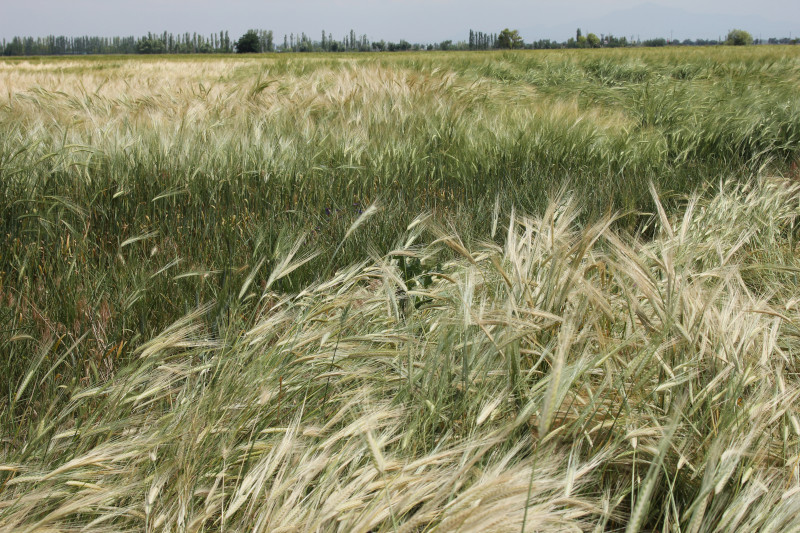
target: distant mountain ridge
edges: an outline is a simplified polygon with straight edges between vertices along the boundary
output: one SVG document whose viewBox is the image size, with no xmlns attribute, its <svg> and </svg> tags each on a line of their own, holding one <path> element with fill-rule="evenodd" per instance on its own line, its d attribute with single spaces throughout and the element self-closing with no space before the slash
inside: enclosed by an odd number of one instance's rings
<svg viewBox="0 0 800 533">
<path fill-rule="evenodd" d="M 545 23 L 520 27 L 520 32 L 526 42 L 542 39 L 551 39 L 562 41 L 575 36 L 576 28 L 581 28 L 584 35 L 591 32 L 598 35 L 603 34 L 639 38 L 643 40 L 662 37 L 668 39 L 713 39 L 724 38 L 730 29 L 739 28 L 747 30 L 756 38 L 783 37 L 789 36 L 794 27 L 797 36 L 797 21 L 774 21 L 758 16 L 730 14 L 698 13 L 654 3 L 647 3 L 627 9 L 617 11 L 598 17 L 577 18 L 573 22 L 550 25 Z"/>
</svg>

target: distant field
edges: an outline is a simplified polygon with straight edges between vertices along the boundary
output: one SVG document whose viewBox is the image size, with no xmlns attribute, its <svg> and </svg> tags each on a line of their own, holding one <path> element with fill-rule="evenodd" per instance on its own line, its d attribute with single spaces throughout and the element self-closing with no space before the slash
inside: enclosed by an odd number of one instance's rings
<svg viewBox="0 0 800 533">
<path fill-rule="evenodd" d="M 0 484 L 0 530 L 246 530 L 373 531 L 668 530 L 694 531 L 797 530 L 800 507 L 798 241 L 800 138 L 800 50 L 796 47 L 701 48 L 397 54 L 31 58 L 0 60 Z"/>
</svg>

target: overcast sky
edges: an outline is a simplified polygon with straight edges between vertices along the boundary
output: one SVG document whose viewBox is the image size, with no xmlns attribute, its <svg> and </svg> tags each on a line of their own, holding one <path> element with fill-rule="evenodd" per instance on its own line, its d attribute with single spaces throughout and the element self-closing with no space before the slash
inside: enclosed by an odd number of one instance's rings
<svg viewBox="0 0 800 533">
<path fill-rule="evenodd" d="M 488 32 L 497 32 L 505 27 L 519 28 L 527 41 L 542 38 L 567 39 L 579 25 L 586 32 L 613 33 L 644 38 L 675 33 L 675 38 L 714 38 L 734 25 L 744 27 L 756 36 L 797 36 L 800 32 L 800 0 L 681 0 L 669 2 L 625 0 L 524 1 L 518 0 L 191 0 L 0 0 L 0 37 L 8 39 L 16 35 L 141 35 L 148 32 L 196 32 L 206 34 L 226 29 L 234 39 L 249 28 L 272 29 L 280 41 L 283 34 L 305 32 L 316 41 L 322 29 L 341 39 L 351 28 L 374 39 L 434 42 L 446 39 L 466 40 L 470 28 Z"/>
</svg>

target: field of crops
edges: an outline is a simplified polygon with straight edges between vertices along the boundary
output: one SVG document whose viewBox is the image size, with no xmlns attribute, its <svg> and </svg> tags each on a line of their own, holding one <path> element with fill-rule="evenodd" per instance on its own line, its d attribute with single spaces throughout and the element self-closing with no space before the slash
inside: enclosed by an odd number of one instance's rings
<svg viewBox="0 0 800 533">
<path fill-rule="evenodd" d="M 0 61 L 0 530 L 19 531 L 800 531 L 800 220 L 800 51 L 795 47 L 724 48 L 217 57 L 26 58 Z"/>
</svg>

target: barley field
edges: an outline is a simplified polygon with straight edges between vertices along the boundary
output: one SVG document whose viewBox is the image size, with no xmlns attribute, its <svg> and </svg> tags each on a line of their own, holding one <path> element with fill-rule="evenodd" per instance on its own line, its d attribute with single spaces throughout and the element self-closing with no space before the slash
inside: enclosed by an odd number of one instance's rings
<svg viewBox="0 0 800 533">
<path fill-rule="evenodd" d="M 800 51 L 795 47 L 759 47 L 393 54 L 24 58 L 0 60 L 0 449 L 0 532 L 89 531 L 510 531 L 800 531 L 800 173 Z"/>
</svg>

